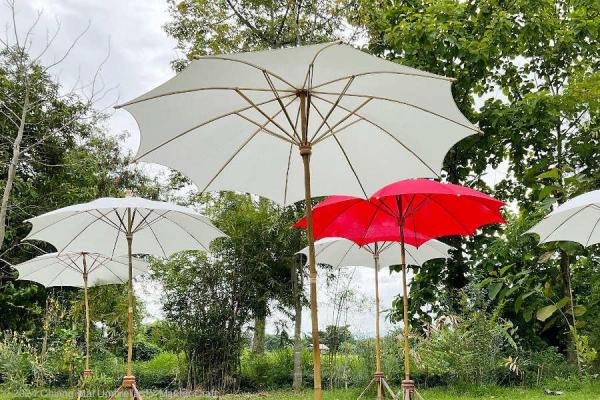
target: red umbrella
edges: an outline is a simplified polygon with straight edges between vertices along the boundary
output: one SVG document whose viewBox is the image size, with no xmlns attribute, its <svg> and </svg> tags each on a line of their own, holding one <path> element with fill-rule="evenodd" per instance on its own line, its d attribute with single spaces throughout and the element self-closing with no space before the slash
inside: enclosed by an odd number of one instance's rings
<svg viewBox="0 0 600 400">
<path fill-rule="evenodd" d="M 499 211 L 504 203 L 481 192 L 462 186 L 437 182 L 426 179 L 413 179 L 399 181 L 384 187 L 373 194 L 369 200 L 348 196 L 331 196 L 317 205 L 313 211 L 313 233 L 315 239 L 330 237 L 341 237 L 352 240 L 361 246 L 370 243 L 384 241 L 396 241 L 401 243 L 401 258 L 403 286 L 405 377 L 402 383 L 404 398 L 408 400 L 413 399 L 414 383 L 410 378 L 410 371 L 408 333 L 408 309 L 405 255 L 404 243 L 408 243 L 417 247 L 429 240 L 440 236 L 459 235 L 470 235 L 483 225 L 506 222 Z M 295 224 L 296 227 L 306 227 L 306 222 L 304 218 Z"/>
</svg>

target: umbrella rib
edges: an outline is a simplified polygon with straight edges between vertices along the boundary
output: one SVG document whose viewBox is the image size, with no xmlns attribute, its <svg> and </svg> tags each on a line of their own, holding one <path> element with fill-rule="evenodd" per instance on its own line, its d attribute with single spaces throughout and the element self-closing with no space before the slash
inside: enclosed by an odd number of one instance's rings
<svg viewBox="0 0 600 400">
<path fill-rule="evenodd" d="M 352 249 L 352 248 L 354 245 L 354 243 L 352 243 L 352 245 L 347 248 L 344 254 L 338 261 L 336 268 L 343 268 L 341 267 L 340 267 L 345 259 L 348 255 Z"/>
<path fill-rule="evenodd" d="M 587 247 L 589 244 L 589 242 L 595 231 L 600 222 L 600 218 L 599 216 L 595 223 L 586 241 L 585 247 Z"/>
<path fill-rule="evenodd" d="M 361 239 L 361 243 L 364 242 L 368 232 L 377 214 L 378 210 L 375 206 L 375 208 L 374 211 L 365 229 Z"/>
<path fill-rule="evenodd" d="M 349 78 L 352 76 L 358 78 L 371 75 L 396 75 L 414 77 L 454 82 L 456 79 L 438 75 L 428 75 L 423 73 L 394 71 L 380 70 L 382 71 L 372 71 L 366 72 L 345 76 L 339 77 L 326 82 L 321 83 L 313 87 L 312 89 L 317 89 Z"/>
<path fill-rule="evenodd" d="M 43 286 L 47 287 L 51 287 L 58 277 L 68 268 L 70 269 L 70 268 L 67 264 L 61 271 L 55 275 L 53 279 L 46 285 Z"/>
<path fill-rule="evenodd" d="M 190 236 L 195 241 L 208 253 L 209 251 L 209 249 L 198 239 L 190 232 L 182 226 L 177 221 L 170 219 L 166 218 L 168 217 L 163 217 L 172 223 L 176 225 L 184 232 Z"/>
<path fill-rule="evenodd" d="M 394 135 L 390 132 L 381 126 L 357 113 L 354 113 L 355 116 L 359 118 L 363 121 L 379 129 L 383 133 L 388 135 L 402 147 L 410 153 L 437 177 L 440 175 L 430 166 L 414 151 L 410 147 L 406 145 Z M 326 99 L 319 96 L 314 96 L 322 100 L 331 103 L 331 101 Z M 342 106 L 337 106 L 347 111 L 351 111 L 350 110 Z M 323 140 L 329 136 L 320 138 L 320 140 Z M 351 125 L 349 124 L 344 127 L 346 128 Z M 341 130 L 338 130 L 337 134 Z"/>
<path fill-rule="evenodd" d="M 410 246 L 405 246 L 405 251 L 408 255 L 413 261 L 413 263 L 407 263 L 407 265 L 420 266 L 422 266 L 414 255 L 413 255 L 409 249 Z"/>
<path fill-rule="evenodd" d="M 359 185 L 366 199 L 368 196 L 364 188 L 361 181 L 360 180 L 357 173 L 350 160 L 346 152 L 340 142 L 336 136 L 333 136 L 335 140 L 346 160 Z M 319 114 L 325 123 L 329 128 L 328 124 L 318 108 L 314 107 L 316 112 Z"/>
<path fill-rule="evenodd" d="M 297 132 L 296 127 L 292 122 L 290 117 L 287 111 L 286 106 L 284 106 L 279 94 L 272 81 L 270 77 L 268 72 L 264 69 L 263 74 L 268 83 L 270 87 L 272 92 L 284 113 L 285 116 L 293 131 L 295 138 L 300 143 L 301 139 Z"/>
<path fill-rule="evenodd" d="M 204 126 L 212 123 L 219 120 L 253 108 L 254 107 L 250 105 L 217 116 L 209 119 L 198 124 L 172 137 L 149 150 L 136 157 L 133 162 L 135 162 L 175 140 L 195 130 Z M 276 101 L 276 99 L 272 99 L 262 102 L 258 103 L 259 106 L 267 104 Z M 293 96 L 293 94 L 291 94 L 283 97 L 285 98 Z"/>
<path fill-rule="evenodd" d="M 326 123 L 328 127 L 330 126 L 327 123 L 327 121 L 351 85 L 354 80 L 354 76 L 350 76 L 343 89 L 339 94 L 335 102 L 331 106 L 329 110 L 325 116 L 322 116 L 322 121 L 310 139 L 311 143 L 319 133 L 322 128 Z M 334 125 L 334 129 L 335 127 L 340 123 L 338 123 Z M 329 128 L 330 132 L 333 128 Z"/>
<path fill-rule="evenodd" d="M 250 62 L 232 58 L 220 56 L 202 56 L 197 58 L 199 60 L 205 59 L 218 60 L 226 61 L 235 62 L 241 63 L 249 66 L 261 71 L 265 71 L 265 68 L 259 66 Z M 267 72 L 271 75 L 287 85 L 295 91 L 296 87 L 291 83 L 286 80 L 282 77 L 270 71 Z"/>
<path fill-rule="evenodd" d="M 432 202 L 439 206 L 442 210 L 456 222 L 464 229 L 465 233 L 465 235 L 470 235 L 472 232 L 464 226 L 460 220 L 453 214 L 442 204 L 437 201 L 434 197 L 431 197 L 430 200 Z"/>
<path fill-rule="evenodd" d="M 59 252 L 63 251 L 72 243 L 84 232 L 97 221 L 103 221 L 102 217 L 106 217 L 105 216 L 101 211 L 97 210 L 100 215 L 100 217 L 96 217 L 96 219 L 90 222 L 86 225 L 64 246 L 62 248 Z M 86 211 L 86 212 L 93 216 L 94 216 L 92 213 L 87 210 Z"/>
<path fill-rule="evenodd" d="M 176 95 L 192 93 L 203 91 L 234 91 L 238 88 L 233 87 L 202 87 L 204 88 L 199 88 L 180 90 L 168 92 L 152 96 L 137 100 L 133 100 L 128 102 L 117 105 L 113 108 L 120 109 L 132 105 L 138 104 L 140 103 L 157 99 L 164 97 L 168 97 Z M 262 88 L 243 87 L 238 89 L 246 91 L 259 92 L 270 92 L 270 89 Z M 294 93 L 297 91 L 294 89 L 279 89 L 280 92 L 290 93 Z"/>
<path fill-rule="evenodd" d="M 289 172 L 291 165 L 291 157 L 293 148 L 293 144 L 290 144 L 290 147 L 288 157 L 286 172 L 285 176 L 284 195 L 283 197 L 284 201 L 283 203 L 286 204 L 287 202 L 287 196 L 289 177 Z"/>
<path fill-rule="evenodd" d="M 376 100 L 385 101 L 406 106 L 412 108 L 416 109 L 435 116 L 442 119 L 446 120 L 454 124 L 458 125 L 475 132 L 476 133 L 484 133 L 479 129 L 474 127 L 454 120 L 450 118 L 436 112 L 420 106 L 406 102 L 394 99 L 378 96 L 367 95 L 359 94 L 346 94 L 347 97 L 370 98 Z M 318 91 L 314 93 L 317 95 L 336 95 L 336 92 L 326 92 Z"/>
<path fill-rule="evenodd" d="M 328 43 L 317 51 L 313 57 L 309 65 L 309 67 L 303 83 L 302 87 L 305 88 L 308 81 L 312 74 L 312 71 L 314 67 L 314 64 L 318 56 L 324 51 L 336 45 L 340 45 L 343 42 L 339 40 Z M 312 85 L 312 78 L 310 84 Z"/>
<path fill-rule="evenodd" d="M 540 244 L 541 243 L 545 241 L 566 223 L 571 219 L 591 206 L 588 204 L 577 211 L 568 217 L 563 221 L 547 235 L 546 235 L 544 239 L 540 240 Z"/>
<path fill-rule="evenodd" d="M 290 145 L 289 155 L 288 156 L 288 160 L 285 177 L 284 198 L 284 204 L 288 203 L 287 202 L 287 196 L 289 180 L 289 173 L 291 166 L 291 158 L 293 147 L 293 145 Z M 300 107 L 297 108 L 297 109 L 295 121 L 295 127 L 296 129 L 299 121 L 300 113 Z"/>
<path fill-rule="evenodd" d="M 334 135 L 333 130 L 345 121 L 352 116 L 360 117 L 356 113 L 370 102 L 373 98 L 368 98 L 352 110 L 346 109 L 343 107 L 339 107 L 346 110 L 349 113 L 334 124 L 326 131 L 316 138 L 315 144 L 323 140 L 323 139 Z M 339 101 L 333 105 L 335 106 L 339 106 Z M 347 127 L 351 125 L 351 123 L 344 126 Z M 338 132 L 342 130 L 341 128 Z M 314 97 L 321 98 L 316 96 Z"/>
<path fill-rule="evenodd" d="M 254 131 L 236 150 L 219 169 L 212 178 L 211 178 L 200 192 L 200 194 L 204 193 L 208 188 L 218 177 L 224 170 L 243 149 L 253 139 L 262 131 L 262 127 L 260 127 Z M 277 117 L 281 112 L 279 109 L 272 117 L 273 118 Z M 264 127 L 270 122 L 267 120 L 263 125 Z M 293 99 L 288 103 L 288 105 L 295 100 Z"/>
<path fill-rule="evenodd" d="M 148 228 L 152 233 L 163 254 L 163 255 L 166 259 L 167 255 L 166 252 L 159 239 L 156 233 L 152 227 L 153 226 L 148 226 Z M 165 219 L 167 218 L 165 217 L 164 217 Z M 172 220 L 167 220 L 170 221 Z"/>
<path fill-rule="evenodd" d="M 126 281 L 124 280 L 113 271 L 110 267 L 108 262 L 104 265 L 105 267 L 105 269 L 109 271 L 121 284 L 126 283 Z"/>
<path fill-rule="evenodd" d="M 271 117 L 254 102 L 240 90 L 235 90 L 243 99 L 249 103 L 251 107 L 255 109 L 262 115 L 270 122 L 282 131 L 292 142 L 296 143 L 295 138 L 291 135 L 277 122 Z M 278 135 L 276 136 L 284 140 L 283 137 Z"/>
</svg>

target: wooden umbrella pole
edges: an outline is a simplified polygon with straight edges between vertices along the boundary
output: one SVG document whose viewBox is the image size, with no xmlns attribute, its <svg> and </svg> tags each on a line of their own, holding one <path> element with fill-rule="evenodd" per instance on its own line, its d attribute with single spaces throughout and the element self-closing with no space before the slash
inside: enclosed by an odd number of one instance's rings
<svg viewBox="0 0 600 400">
<path fill-rule="evenodd" d="M 133 276 L 132 269 L 132 241 L 133 237 L 132 232 L 132 218 L 131 209 L 127 208 L 127 232 L 126 237 L 128 248 L 128 343 L 127 366 L 127 377 L 133 377 L 132 368 L 133 335 L 133 291 L 132 280 Z"/>
<path fill-rule="evenodd" d="M 401 221 L 400 226 L 401 261 L 402 271 L 403 295 L 403 317 L 404 355 L 405 378 L 402 382 L 402 386 L 403 396 L 405 400 L 412 400 L 414 392 L 414 382 L 410 377 L 410 359 L 409 336 L 408 305 L 408 295 L 407 274 L 405 248 L 404 231 L 403 221 Z"/>
<path fill-rule="evenodd" d="M 134 311 L 133 292 L 133 286 L 132 282 L 133 278 L 132 244 L 133 236 L 133 222 L 131 208 L 127 208 L 127 222 L 126 237 L 128 248 L 128 334 L 127 339 L 128 343 L 127 364 L 127 372 L 120 387 L 119 387 L 108 400 L 114 400 L 120 392 L 129 392 L 128 396 L 133 397 L 134 400 L 143 400 L 136 386 L 135 375 L 134 377 L 132 369 L 133 339 L 133 315 Z"/>
<path fill-rule="evenodd" d="M 375 298 L 376 320 L 376 339 L 375 343 L 376 355 L 376 374 L 381 374 L 381 352 L 380 329 L 380 302 L 379 291 L 378 278 L 379 260 L 378 245 L 379 244 L 375 243 L 374 259 L 375 275 Z M 380 386 L 378 389 L 378 399 L 380 396 Z"/>
<path fill-rule="evenodd" d="M 380 303 L 378 279 L 379 261 L 379 251 L 378 244 L 375 242 L 373 256 L 374 260 L 375 278 L 375 310 L 376 318 L 375 322 L 376 332 L 375 348 L 376 352 L 376 370 L 374 378 L 376 381 L 376 399 L 379 400 L 383 398 L 383 382 L 384 378 L 381 366 L 381 350 L 380 327 Z"/>
<path fill-rule="evenodd" d="M 89 313 L 88 290 L 88 275 L 86 254 L 82 252 L 83 270 L 84 294 L 85 320 L 86 320 L 85 333 L 85 339 L 86 351 L 85 368 L 83 372 L 84 378 L 91 377 L 93 373 L 90 367 L 90 317 Z"/>
<path fill-rule="evenodd" d="M 321 378 L 320 343 L 318 328 L 317 299 L 317 283 L 316 260 L 314 242 L 312 212 L 310 166 L 311 146 L 308 140 L 308 126 L 306 104 L 306 92 L 299 92 L 301 122 L 302 140 L 300 147 L 300 153 L 302 157 L 304 170 L 305 198 L 305 206 L 307 227 L 308 253 L 310 284 L 310 305 L 311 311 L 312 333 L 314 376 L 314 392 L 313 396 L 315 400 L 322 400 Z"/>
</svg>

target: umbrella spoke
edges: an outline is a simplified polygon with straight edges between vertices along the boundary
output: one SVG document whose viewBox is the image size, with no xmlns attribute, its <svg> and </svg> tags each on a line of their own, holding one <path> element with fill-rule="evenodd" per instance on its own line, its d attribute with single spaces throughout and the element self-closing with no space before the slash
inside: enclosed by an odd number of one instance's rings
<svg viewBox="0 0 600 400">
<path fill-rule="evenodd" d="M 347 91 L 354 80 L 354 76 L 351 76 L 346 83 L 343 89 L 339 94 L 335 102 L 331 106 L 327 114 L 323 117 L 322 115 L 322 121 L 318 128 L 315 131 L 310 140 L 311 143 L 319 133 L 322 128 L 327 122 L 327 121 L 342 99 Z M 335 128 L 339 123 L 333 126 Z M 331 126 L 328 132 L 332 130 Z M 330 126 L 327 123 L 328 128 Z"/>
<path fill-rule="evenodd" d="M 353 116 L 358 116 L 356 113 L 370 102 L 373 98 L 368 98 L 360 104 L 358 106 L 351 110 L 339 106 L 339 98 L 334 104 L 332 109 L 338 107 L 348 112 L 348 114 L 346 115 L 329 128 L 328 130 L 323 133 L 316 139 L 315 144 L 333 135 L 333 130 L 349 118 Z M 314 97 L 321 98 L 316 96 Z"/>
<path fill-rule="evenodd" d="M 591 239 L 591 238 L 595 232 L 598 225 L 599 225 L 600 221 L 600 216 L 599 216 L 594 225 L 592 229 L 589 234 L 584 247 L 586 247 L 588 246 Z"/>
<path fill-rule="evenodd" d="M 202 241 L 197 238 L 188 230 L 176 221 L 172 219 L 169 219 L 165 217 L 163 217 L 164 219 L 169 221 L 169 222 L 174 224 L 195 241 L 196 241 L 208 254 L 209 250 L 202 242 Z M 152 230 L 151 226 L 149 228 Z"/>
<path fill-rule="evenodd" d="M 356 112 L 353 114 L 362 121 L 371 125 L 378 129 L 375 131 L 382 131 L 380 132 L 387 135 L 390 137 L 411 154 L 438 178 L 439 176 L 435 169 L 430 166 L 413 150 L 408 146 L 401 141 L 393 134 L 386 129 L 374 122 L 368 119 Z M 322 100 L 331 103 L 331 101 L 326 99 L 319 96 L 314 96 Z M 343 106 L 338 105 L 338 107 L 350 112 L 350 110 Z M 346 127 L 350 126 L 349 123 Z M 324 140 L 324 138 L 319 140 Z M 338 131 L 336 134 L 340 132 Z"/>
<path fill-rule="evenodd" d="M 243 114 L 239 113 L 234 114 L 245 120 L 258 127 L 264 132 L 272 136 L 277 138 L 288 142 L 292 144 L 292 145 L 296 144 L 297 146 L 297 142 L 291 140 L 286 137 L 284 137 L 270 129 L 266 128 L 266 125 L 272 121 L 267 121 L 267 124 L 262 123 L 258 122 Z"/>
<path fill-rule="evenodd" d="M 359 185 L 366 199 L 367 196 L 368 197 L 360 179 L 346 152 L 337 137 L 333 136 L 337 144 L 345 158 L 349 166 Z M 330 130 L 332 129 L 327 122 L 326 119 L 321 113 L 319 109 L 315 107 L 315 110 L 323 120 L 323 124 L 324 122 Z"/>
<path fill-rule="evenodd" d="M 301 140 L 300 136 L 299 136 L 295 125 L 292 121 L 281 99 L 278 91 L 275 87 L 267 71 L 263 71 L 263 74 L 269 85 L 271 89 L 273 94 L 277 100 L 289 124 L 293 131 L 295 137 L 298 142 L 302 141 Z"/>
<path fill-rule="evenodd" d="M 224 170 L 234 159 L 245 147 L 255 137 L 259 134 L 270 121 L 272 119 L 277 117 L 283 110 L 279 110 L 269 118 L 264 124 L 260 126 L 245 140 L 227 160 L 219 169 L 211 179 L 207 183 L 202 189 L 200 193 L 204 193 L 208 188 L 218 177 Z M 289 101 L 287 105 L 291 104 L 295 99 L 295 97 Z M 290 141 L 286 139 L 286 141 Z"/>
<path fill-rule="evenodd" d="M 240 90 L 235 90 L 239 95 L 250 104 L 251 108 L 255 109 L 269 121 L 266 122 L 270 122 L 282 131 L 287 138 L 284 137 L 278 134 L 275 136 L 281 139 L 287 141 L 291 140 L 292 142 L 297 143 L 293 135 L 290 135 L 285 128 L 284 128 L 263 110 L 259 105 L 254 102 L 245 94 Z M 272 101 L 276 101 L 278 99 L 272 99 Z"/>
</svg>

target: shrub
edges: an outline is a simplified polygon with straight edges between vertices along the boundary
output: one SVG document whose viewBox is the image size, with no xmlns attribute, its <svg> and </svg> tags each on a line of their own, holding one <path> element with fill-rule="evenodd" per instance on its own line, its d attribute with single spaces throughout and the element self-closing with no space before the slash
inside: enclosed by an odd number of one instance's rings
<svg viewBox="0 0 600 400">
<path fill-rule="evenodd" d="M 172 353 L 164 352 L 159 354 L 147 361 L 142 361 L 134 363 L 133 371 L 139 386 L 143 388 L 172 388 L 177 386 L 178 377 L 180 362 L 178 356 Z"/>
</svg>

